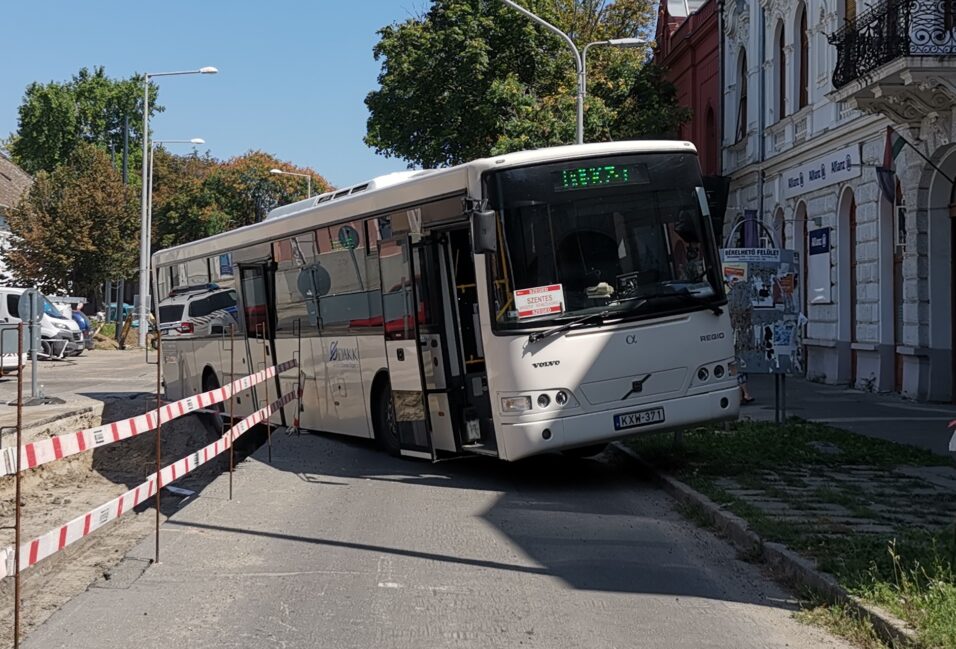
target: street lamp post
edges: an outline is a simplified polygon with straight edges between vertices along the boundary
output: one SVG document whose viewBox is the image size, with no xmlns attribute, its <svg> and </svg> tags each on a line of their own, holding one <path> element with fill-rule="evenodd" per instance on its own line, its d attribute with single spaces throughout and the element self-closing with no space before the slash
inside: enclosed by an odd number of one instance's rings
<svg viewBox="0 0 956 649">
<path fill-rule="evenodd" d="M 306 174 L 286 171 L 276 168 L 270 170 L 270 174 L 281 175 L 289 175 L 303 177 L 307 178 L 307 198 L 311 198 L 311 184 L 312 178 L 311 174 Z"/>
<path fill-rule="evenodd" d="M 149 159 L 149 168 L 147 200 L 147 217 L 146 222 L 147 250 L 151 249 L 152 198 L 153 190 L 154 166 L 154 156 L 156 145 L 163 144 L 189 144 L 200 145 L 205 144 L 205 140 L 201 138 L 193 138 L 188 140 L 182 139 L 173 139 L 151 140 Z"/>
<path fill-rule="evenodd" d="M 576 110 L 577 114 L 576 137 L 577 144 L 583 144 L 584 68 L 581 54 L 570 37 L 559 29 L 538 16 L 510 0 L 501 0 L 503 3 L 560 36 L 569 46 L 574 56 L 577 74 L 577 103 Z"/>
<path fill-rule="evenodd" d="M 538 16 L 510 0 L 500 0 L 506 5 L 517 11 L 560 36 L 569 46 L 574 56 L 577 71 L 576 142 L 581 145 L 584 141 L 584 100 L 586 93 L 586 57 L 588 48 L 597 45 L 608 45 L 622 47 L 634 47 L 646 44 L 645 40 L 634 38 L 623 38 L 598 41 L 587 44 L 581 54 L 573 41 L 568 35 Z"/>
<path fill-rule="evenodd" d="M 197 70 L 155 73 L 145 73 L 144 78 L 143 141 L 142 182 L 141 213 L 140 252 L 139 277 L 139 291 L 140 303 L 138 311 L 139 324 L 138 331 L 139 346 L 145 347 L 146 343 L 147 322 L 149 309 L 149 245 L 148 212 L 149 190 L 148 181 L 150 149 L 149 140 L 149 85 L 152 78 L 167 76 L 175 76 L 199 74 L 215 74 L 219 71 L 214 67 L 207 66 Z"/>
</svg>

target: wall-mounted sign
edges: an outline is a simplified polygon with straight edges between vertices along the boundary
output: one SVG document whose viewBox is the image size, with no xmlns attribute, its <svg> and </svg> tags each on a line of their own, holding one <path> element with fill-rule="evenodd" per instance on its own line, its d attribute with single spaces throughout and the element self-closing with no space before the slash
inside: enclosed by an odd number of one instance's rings
<svg viewBox="0 0 956 649">
<path fill-rule="evenodd" d="M 790 198 L 857 177 L 861 175 L 862 171 L 860 149 L 859 145 L 854 145 L 835 151 L 782 173 L 783 193 L 785 198 Z"/>
<path fill-rule="evenodd" d="M 808 251 L 809 255 L 808 266 L 808 290 L 811 304 L 828 304 L 832 303 L 831 288 L 831 269 L 830 265 L 831 235 L 831 228 L 821 228 L 809 231 Z"/>
</svg>

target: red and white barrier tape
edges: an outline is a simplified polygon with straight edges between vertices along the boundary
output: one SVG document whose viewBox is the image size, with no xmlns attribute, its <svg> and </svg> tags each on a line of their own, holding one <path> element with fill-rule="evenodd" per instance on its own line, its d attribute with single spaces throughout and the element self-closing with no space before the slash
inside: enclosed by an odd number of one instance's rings
<svg viewBox="0 0 956 649">
<path fill-rule="evenodd" d="M 154 409 L 142 415 L 104 425 L 29 443 L 23 446 L 21 452 L 21 470 L 29 469 L 153 430 L 158 426 Z M 222 387 L 164 405 L 161 409 L 162 424 L 187 414 L 229 400 L 234 390 L 241 392 L 296 366 L 298 361 L 294 359 L 238 379 Z M 16 447 L 0 448 L 0 476 L 16 473 Z"/>
<path fill-rule="evenodd" d="M 157 487 L 157 473 L 152 473 L 142 484 L 99 507 L 75 519 L 20 546 L 20 572 L 86 536 L 109 522 L 118 518 L 153 496 Z M 237 438 L 293 400 L 298 396 L 298 391 L 294 390 L 247 417 L 231 428 L 217 441 L 161 469 L 158 482 L 161 487 L 181 478 L 229 449 Z M 0 548 L 0 580 L 14 573 L 14 547 Z"/>
</svg>

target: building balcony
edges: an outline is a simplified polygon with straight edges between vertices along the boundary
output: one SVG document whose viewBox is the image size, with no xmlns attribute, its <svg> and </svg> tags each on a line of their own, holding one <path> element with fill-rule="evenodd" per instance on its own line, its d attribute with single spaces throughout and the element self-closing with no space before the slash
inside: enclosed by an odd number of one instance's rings
<svg viewBox="0 0 956 649">
<path fill-rule="evenodd" d="M 870 113 L 882 113 L 901 123 L 916 124 L 930 114 L 950 109 L 956 97 L 956 0 L 882 0 L 829 37 L 829 42 L 836 47 L 838 56 L 832 79 L 834 89 L 828 96 L 833 101 L 846 102 L 851 106 Z"/>
</svg>

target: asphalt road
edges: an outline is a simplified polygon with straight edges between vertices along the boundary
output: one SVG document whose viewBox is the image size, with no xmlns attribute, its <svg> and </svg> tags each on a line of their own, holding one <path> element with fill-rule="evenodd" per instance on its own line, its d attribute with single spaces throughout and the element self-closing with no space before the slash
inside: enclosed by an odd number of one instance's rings
<svg viewBox="0 0 956 649">
<path fill-rule="evenodd" d="M 624 459 L 573 460 L 551 455 L 511 465 L 474 457 L 435 465 L 387 457 L 363 442 L 318 436 L 288 437 L 276 436 L 273 466 L 265 462 L 265 447 L 241 465 L 235 477 L 236 499 L 227 501 L 227 476 L 221 477 L 163 526 L 161 564 L 147 567 L 153 540 L 147 539 L 111 575 L 61 609 L 23 645 L 28 648 L 185 647 L 317 647 L 335 649 L 466 647 L 516 647 L 563 648 L 844 647 L 844 643 L 794 620 L 791 597 L 751 565 L 739 560 L 727 544 L 680 518 L 667 495 L 637 477 Z"/>
</svg>

